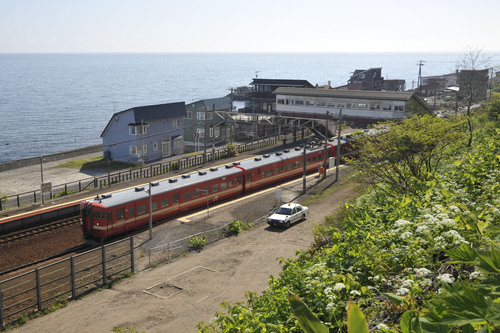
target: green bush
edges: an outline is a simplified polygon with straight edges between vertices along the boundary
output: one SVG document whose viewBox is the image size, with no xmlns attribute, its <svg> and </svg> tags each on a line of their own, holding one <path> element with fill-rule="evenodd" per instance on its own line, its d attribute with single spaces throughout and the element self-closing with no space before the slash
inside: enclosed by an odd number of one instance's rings
<svg viewBox="0 0 500 333">
<path fill-rule="evenodd" d="M 232 221 L 229 225 L 229 235 L 236 235 L 238 234 L 245 229 L 245 223 L 241 221 Z"/>
<path fill-rule="evenodd" d="M 206 235 L 205 235 L 202 237 L 195 236 L 190 239 L 189 244 L 190 248 L 193 250 L 201 250 L 202 248 L 206 243 L 207 239 Z"/>
</svg>

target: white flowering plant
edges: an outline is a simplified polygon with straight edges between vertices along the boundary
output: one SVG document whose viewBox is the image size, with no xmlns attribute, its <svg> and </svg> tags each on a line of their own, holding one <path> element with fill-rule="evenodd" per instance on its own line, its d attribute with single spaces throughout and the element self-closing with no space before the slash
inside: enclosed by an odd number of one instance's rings
<svg viewBox="0 0 500 333">
<path fill-rule="evenodd" d="M 500 200 L 500 130 L 490 123 L 482 123 L 471 148 L 443 152 L 441 163 L 417 183 L 412 183 L 414 190 L 396 195 L 384 195 L 391 187 L 387 184 L 380 184 L 368 191 L 353 204 L 346 204 L 340 215 L 333 216 L 316 230 L 316 247 L 306 252 L 298 252 L 298 258 L 280 260 L 284 268 L 277 278 L 271 276 L 268 289 L 261 293 L 247 292 L 247 303 L 225 304 L 226 313 L 217 313 L 213 323 L 199 323 L 200 332 L 256 331 L 289 332 L 302 332 L 289 306 L 287 296 L 289 290 L 299 296 L 329 331 L 346 331 L 346 311 L 350 301 L 355 301 L 365 314 L 371 331 L 396 332 L 431 331 L 437 327 L 455 331 L 475 329 L 491 330 L 500 328 L 500 246 L 499 242 Z"/>
</svg>

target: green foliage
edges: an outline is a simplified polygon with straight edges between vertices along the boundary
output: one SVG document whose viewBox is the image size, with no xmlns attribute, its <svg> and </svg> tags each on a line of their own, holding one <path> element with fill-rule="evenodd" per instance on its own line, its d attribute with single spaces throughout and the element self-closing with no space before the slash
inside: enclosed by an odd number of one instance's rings
<svg viewBox="0 0 500 333">
<path fill-rule="evenodd" d="M 445 119 L 428 116 L 415 116 L 399 122 L 389 122 L 382 125 L 376 135 L 367 135 L 357 140 L 355 146 L 359 153 L 359 158 L 351 160 L 351 164 L 359 171 L 358 179 L 362 182 L 377 186 L 378 190 L 383 190 L 384 196 L 398 196 L 408 194 L 417 194 L 421 192 L 421 183 L 432 179 L 434 173 L 441 165 L 445 156 L 455 152 L 449 148 L 458 143 L 463 135 L 461 129 L 462 121 L 455 119 Z"/>
<path fill-rule="evenodd" d="M 228 142 L 230 143 L 227 143 L 228 156 L 234 156 L 238 155 L 238 152 L 236 147 L 232 142 Z"/>
<path fill-rule="evenodd" d="M 391 195 L 380 196 L 380 185 L 386 191 L 391 187 L 387 184 L 377 185 L 374 190 L 369 190 L 355 201 L 346 205 L 342 212 L 332 217 L 331 222 L 315 229 L 316 247 L 313 251 L 299 252 L 294 259 L 280 259 L 282 270 L 278 277 L 270 277 L 267 290 L 259 294 L 248 292 L 246 303 L 224 304 L 225 311 L 217 313 L 212 323 L 199 323 L 200 332 L 254 332 L 303 332 L 289 304 L 288 291 L 300 298 L 330 332 L 344 332 L 348 330 L 348 305 L 352 300 L 362 309 L 370 330 L 377 332 L 485 332 L 499 329 L 500 282 L 499 278 L 500 262 L 499 242 L 500 198 L 500 128 L 482 118 L 476 118 L 477 130 L 473 144 L 468 150 L 466 140 L 456 140 L 453 144 L 435 139 L 436 147 L 427 151 L 434 157 L 431 170 L 419 164 L 426 172 L 422 177 L 410 176 L 413 190 L 396 192 Z M 449 131 L 454 131 L 459 121 L 449 120 Z M 413 172 L 396 165 L 391 171 Z M 423 133 L 433 125 L 421 127 Z M 418 137 L 416 129 L 412 136 Z M 411 165 L 402 159 L 402 164 Z"/>
<path fill-rule="evenodd" d="M 328 333 L 327 329 L 315 315 L 311 311 L 303 301 L 294 294 L 288 291 L 288 297 L 291 308 L 300 326 L 304 332 L 309 333 Z"/>
<path fill-rule="evenodd" d="M 497 93 L 493 93 L 492 99 L 490 101 L 487 106 L 487 111 L 488 115 L 493 121 L 498 122 L 500 117 L 500 92 L 495 92 Z"/>
<path fill-rule="evenodd" d="M 347 325 L 349 333 L 369 333 L 368 325 L 366 319 L 364 315 L 357 305 L 349 301 L 349 306 L 347 312 Z"/>
<path fill-rule="evenodd" d="M 201 250 L 206 243 L 207 239 L 206 235 L 205 235 L 202 237 L 195 236 L 190 239 L 189 244 L 190 248 L 194 250 Z"/>
<path fill-rule="evenodd" d="M 241 221 L 232 221 L 229 225 L 229 234 L 232 235 L 237 235 L 242 231 L 245 229 L 245 223 Z"/>
</svg>

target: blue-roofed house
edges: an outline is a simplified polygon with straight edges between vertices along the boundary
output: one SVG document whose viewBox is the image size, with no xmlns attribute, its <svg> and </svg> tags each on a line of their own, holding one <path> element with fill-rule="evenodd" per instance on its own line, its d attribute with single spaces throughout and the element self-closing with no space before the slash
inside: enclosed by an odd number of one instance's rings
<svg viewBox="0 0 500 333">
<path fill-rule="evenodd" d="M 184 102 L 173 103 L 136 107 L 113 114 L 101 135 L 103 142 L 103 150 L 104 156 L 116 161 L 131 163 L 141 164 L 150 162 L 174 155 L 182 154 L 184 151 L 183 132 L 184 124 L 184 119 L 186 115 L 186 107 Z"/>
</svg>

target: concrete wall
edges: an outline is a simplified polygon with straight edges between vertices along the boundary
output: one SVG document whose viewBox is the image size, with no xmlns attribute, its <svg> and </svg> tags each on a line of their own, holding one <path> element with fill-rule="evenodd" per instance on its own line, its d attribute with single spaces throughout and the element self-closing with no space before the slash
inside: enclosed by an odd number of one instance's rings
<svg viewBox="0 0 500 333">
<path fill-rule="evenodd" d="M 66 159 L 94 153 L 102 152 L 102 145 L 98 145 L 90 146 L 78 149 L 56 153 L 48 155 L 43 155 L 44 163 Z M 0 172 L 11 170 L 34 165 L 40 164 L 40 157 L 29 158 L 0 163 Z"/>
</svg>

